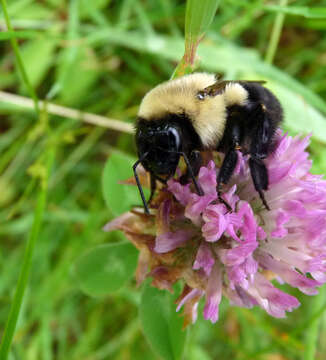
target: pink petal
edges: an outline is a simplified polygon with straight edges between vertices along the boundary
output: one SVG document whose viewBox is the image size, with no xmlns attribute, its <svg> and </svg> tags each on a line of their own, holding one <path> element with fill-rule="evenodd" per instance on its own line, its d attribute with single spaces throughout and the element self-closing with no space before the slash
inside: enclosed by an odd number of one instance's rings
<svg viewBox="0 0 326 360">
<path fill-rule="evenodd" d="M 196 194 L 192 194 L 190 200 L 187 205 L 185 211 L 185 216 L 191 220 L 195 225 L 199 226 L 201 223 L 201 215 L 202 213 L 211 202 L 215 199 L 215 195 L 208 195 L 200 196 Z"/>
<path fill-rule="evenodd" d="M 300 305 L 299 301 L 294 297 L 290 295 L 283 292 L 275 287 L 263 276 L 258 273 L 255 276 L 255 281 L 253 285 L 248 289 L 248 293 L 256 299 L 259 304 L 266 312 L 275 317 L 280 318 L 285 317 L 285 311 L 291 311 Z"/>
<path fill-rule="evenodd" d="M 187 204 L 190 200 L 191 192 L 190 188 L 190 184 L 185 185 L 181 185 L 177 180 L 171 179 L 167 181 L 168 189 L 183 206 L 186 206 Z"/>
<path fill-rule="evenodd" d="M 187 295 L 182 298 L 177 307 L 176 309 L 177 313 L 185 303 L 191 300 L 196 297 L 202 296 L 202 291 L 198 289 L 192 289 Z"/>
<path fill-rule="evenodd" d="M 154 251 L 158 253 L 166 253 L 184 245 L 185 243 L 193 237 L 193 233 L 191 231 L 183 230 L 178 230 L 174 232 L 168 232 L 160 235 L 156 237 Z"/>
<path fill-rule="evenodd" d="M 193 265 L 193 269 L 196 270 L 203 268 L 207 276 L 209 275 L 213 266 L 215 262 L 214 258 L 210 249 L 209 245 L 203 241 L 200 246 L 197 252 L 196 258 Z"/>
<path fill-rule="evenodd" d="M 290 217 L 290 215 L 285 212 L 286 211 L 280 210 L 277 215 L 276 222 L 276 228 L 271 232 L 271 236 L 277 238 L 282 238 L 286 236 L 288 232 L 288 231 L 283 225 L 287 223 L 289 221 Z"/>
<path fill-rule="evenodd" d="M 198 179 L 202 189 L 203 190 L 205 194 L 209 194 L 215 196 L 213 197 L 217 197 L 217 194 L 216 189 L 217 183 L 216 179 L 217 177 L 215 164 L 212 160 L 208 163 L 207 167 L 201 167 L 200 171 L 199 172 Z"/>
<path fill-rule="evenodd" d="M 310 295 L 314 295 L 319 292 L 314 288 L 321 285 L 321 283 L 313 279 L 310 279 L 302 275 L 296 271 L 287 264 L 281 261 L 277 261 L 269 255 L 264 252 L 260 252 L 257 259 L 259 260 L 259 262 L 263 267 L 272 271 L 276 274 L 283 280 L 292 286 L 297 288 L 304 293 Z"/>
<path fill-rule="evenodd" d="M 130 212 L 127 212 L 107 223 L 103 228 L 104 231 L 109 232 L 113 230 L 118 230 L 129 220 L 135 216 L 135 215 Z"/>
<path fill-rule="evenodd" d="M 206 290 L 206 303 L 204 309 L 204 318 L 214 323 L 218 320 L 219 310 L 219 305 L 221 300 L 222 294 L 222 275 L 220 265 L 216 262 L 211 272 L 208 282 Z"/>
<path fill-rule="evenodd" d="M 220 211 L 222 207 L 224 212 L 224 206 L 218 205 L 212 205 L 208 207 L 203 215 L 203 219 L 207 222 L 202 226 L 202 232 L 205 239 L 209 242 L 214 242 L 220 239 L 220 238 L 227 227 L 228 223 L 228 216 Z"/>
</svg>

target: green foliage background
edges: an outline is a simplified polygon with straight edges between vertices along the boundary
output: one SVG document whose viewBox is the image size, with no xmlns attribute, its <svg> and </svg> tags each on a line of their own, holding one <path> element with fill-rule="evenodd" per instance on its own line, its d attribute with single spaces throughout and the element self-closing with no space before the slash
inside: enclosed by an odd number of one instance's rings
<svg viewBox="0 0 326 360">
<path fill-rule="evenodd" d="M 121 234 L 101 232 L 103 225 L 114 216 L 129 207 L 128 201 L 140 201 L 131 189 L 101 193 L 102 173 L 107 159 L 113 154 L 112 161 L 106 166 L 113 174 L 110 180 L 131 174 L 130 164 L 135 151 L 132 135 L 123 131 L 115 131 L 74 119 L 68 110 L 61 116 L 52 115 L 50 106 L 40 106 L 38 116 L 19 97 L 9 101 L 5 94 L 10 93 L 48 100 L 54 103 L 133 124 L 141 98 L 152 87 L 170 77 L 183 54 L 183 37 L 185 2 L 174 0 L 92 0 L 33 0 L 10 0 L 7 9 L 14 32 L 7 32 L 2 7 L 0 15 L 0 207 L 0 331 L 2 335 L 14 295 L 28 236 L 37 241 L 33 256 L 30 277 L 9 359 L 35 360 L 70 359 L 98 360 L 103 359 L 158 359 L 145 339 L 140 324 L 138 309 L 142 297 L 133 279 L 128 280 L 126 286 L 108 295 L 92 298 L 81 291 L 73 265 L 85 252 L 100 244 L 113 244 L 121 240 Z M 279 96 L 286 110 L 285 128 L 292 133 L 313 131 L 313 140 L 310 148 L 316 173 L 326 173 L 326 80 L 326 1 L 246 1 L 224 0 L 220 4 L 217 14 L 199 50 L 201 69 L 216 72 L 228 78 L 266 79 L 269 85 Z M 252 359 L 273 360 L 296 359 L 325 359 L 326 349 L 325 290 L 320 295 L 314 298 L 297 294 L 303 306 L 283 320 L 270 318 L 259 310 L 235 309 L 222 301 L 220 321 L 213 325 L 200 319 L 188 332 L 184 359 Z M 45 198 L 48 181 L 47 203 L 41 225 L 42 202 Z M 20 57 L 15 56 L 12 45 L 20 50 Z M 39 209 L 31 232 L 35 208 Z M 18 70 L 22 67 L 27 70 L 25 76 Z M 91 282 L 87 292 L 95 292 Z M 281 31 L 279 44 L 277 30 Z M 149 293 L 156 291 L 146 288 Z"/>
</svg>

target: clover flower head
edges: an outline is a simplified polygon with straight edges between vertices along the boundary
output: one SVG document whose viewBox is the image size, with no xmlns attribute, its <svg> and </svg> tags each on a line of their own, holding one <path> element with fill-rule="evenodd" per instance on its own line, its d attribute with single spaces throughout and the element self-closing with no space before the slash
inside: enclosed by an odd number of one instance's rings
<svg viewBox="0 0 326 360">
<path fill-rule="evenodd" d="M 219 305 L 223 295 L 234 305 L 248 308 L 259 306 L 272 316 L 280 318 L 300 305 L 298 300 L 275 286 L 275 282 L 286 283 L 309 295 L 315 295 L 319 286 L 326 282 L 326 183 L 321 176 L 310 174 L 311 163 L 305 150 L 309 143 L 309 138 L 291 137 L 279 131 L 274 152 L 265 161 L 269 174 L 269 189 L 265 195 L 270 211 L 263 206 L 252 182 L 246 156 L 239 152 L 237 168 L 230 182 L 223 190 L 223 198 L 232 208 L 231 212 L 227 211 L 225 205 L 219 202 L 216 190 L 216 178 L 219 168 L 212 152 L 211 157 L 200 170 L 197 178 L 205 195 L 198 197 L 191 184 L 182 185 L 178 178 L 170 179 L 165 187 L 160 190 L 153 203 L 154 215 L 147 216 L 134 210 L 106 225 L 106 230 L 121 229 L 140 251 L 139 261 L 136 277 L 139 284 L 150 275 L 154 286 L 172 291 L 172 285 L 180 280 L 185 286 L 178 299 L 177 310 L 183 309 L 186 325 L 196 320 L 198 303 L 202 297 L 205 302 L 203 315 L 205 319 L 216 322 L 219 316 Z"/>
</svg>

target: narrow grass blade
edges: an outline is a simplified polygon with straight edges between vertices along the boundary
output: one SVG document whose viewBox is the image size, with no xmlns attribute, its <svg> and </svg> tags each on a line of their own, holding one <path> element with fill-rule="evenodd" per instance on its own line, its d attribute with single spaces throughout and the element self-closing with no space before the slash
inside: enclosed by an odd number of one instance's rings
<svg viewBox="0 0 326 360">
<path fill-rule="evenodd" d="M 314 360 L 317 347 L 317 344 L 319 335 L 319 331 L 321 316 L 319 316 L 312 321 L 310 325 L 306 328 L 305 332 L 306 336 L 305 341 L 305 349 L 303 357 L 303 360 Z M 312 300 L 311 307 L 312 310 L 318 309 L 322 307 L 324 302 L 326 291 L 326 286 L 320 289 L 320 293 Z"/>
<path fill-rule="evenodd" d="M 275 56 L 279 41 L 284 21 L 285 15 L 284 13 L 280 12 L 276 15 L 276 16 L 271 35 L 270 39 L 265 58 L 265 62 L 272 63 Z M 286 6 L 288 1 L 289 0 L 280 0 L 280 6 Z"/>
<path fill-rule="evenodd" d="M 295 16 L 301 16 L 306 18 L 317 19 L 325 19 L 326 17 L 326 7 L 319 7 L 297 6 L 287 6 L 269 5 L 265 5 L 263 8 L 268 11 L 273 12 L 282 13 Z"/>
<path fill-rule="evenodd" d="M 11 44 L 14 51 L 17 63 L 18 68 L 20 72 L 25 85 L 29 92 L 34 102 L 34 107 L 37 114 L 38 116 L 39 114 L 39 110 L 38 99 L 37 95 L 32 86 L 29 80 L 20 52 L 16 38 L 16 37 L 12 36 L 10 39 Z M 10 33 L 13 34 L 14 32 L 13 28 L 12 28 L 7 8 L 6 0 L 1 0 L 1 3 L 3 10 L 6 25 Z"/>
<path fill-rule="evenodd" d="M 13 301 L 0 346 L 0 360 L 6 360 L 8 357 L 10 349 L 13 339 L 20 311 L 24 295 L 28 282 L 32 262 L 32 258 L 36 242 L 38 237 L 46 204 L 48 184 L 48 179 L 54 158 L 54 149 L 49 149 L 47 154 L 46 175 L 42 180 L 36 206 L 34 213 L 34 221 L 29 235 L 21 269 Z"/>
</svg>

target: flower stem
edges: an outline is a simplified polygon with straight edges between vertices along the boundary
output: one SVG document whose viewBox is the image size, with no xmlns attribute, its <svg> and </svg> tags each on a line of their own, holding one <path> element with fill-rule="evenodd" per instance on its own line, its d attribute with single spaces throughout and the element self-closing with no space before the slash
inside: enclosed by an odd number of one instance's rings
<svg viewBox="0 0 326 360">
<path fill-rule="evenodd" d="M 24 295 L 27 285 L 32 262 L 33 253 L 38 236 L 41 225 L 46 203 L 48 184 L 48 180 L 54 158 L 54 148 L 49 148 L 46 161 L 46 174 L 40 183 L 40 190 L 38 195 L 36 207 L 34 213 L 34 221 L 29 235 L 21 269 L 13 301 L 7 321 L 0 347 L 0 359 L 5 360 L 8 358 L 9 352 L 13 339 Z"/>
<path fill-rule="evenodd" d="M 321 315 L 313 320 L 308 328 L 306 328 L 305 349 L 303 356 L 303 360 L 314 360 L 316 351 L 319 332 Z M 326 293 L 326 288 L 325 286 L 320 289 L 320 293 L 312 300 L 311 309 L 318 309 L 322 308 L 324 304 L 324 300 Z"/>
<path fill-rule="evenodd" d="M 267 50 L 265 57 L 265 62 L 272 64 L 275 56 L 279 41 L 284 21 L 285 15 L 284 13 L 279 12 L 276 16 L 273 26 L 273 27 Z M 288 0 L 280 0 L 280 6 L 286 6 L 288 2 Z"/>
<path fill-rule="evenodd" d="M 13 37 L 10 37 L 10 41 L 16 58 L 18 68 L 20 72 L 25 85 L 29 92 L 33 100 L 36 113 L 37 113 L 38 116 L 40 112 L 39 110 L 38 99 L 37 95 L 32 86 L 29 79 L 25 68 L 23 62 L 18 45 L 17 40 L 15 36 L 11 36 Z M 3 10 L 3 12 L 7 28 L 14 35 L 14 29 L 12 28 L 7 8 L 6 0 L 0 0 Z"/>
</svg>

